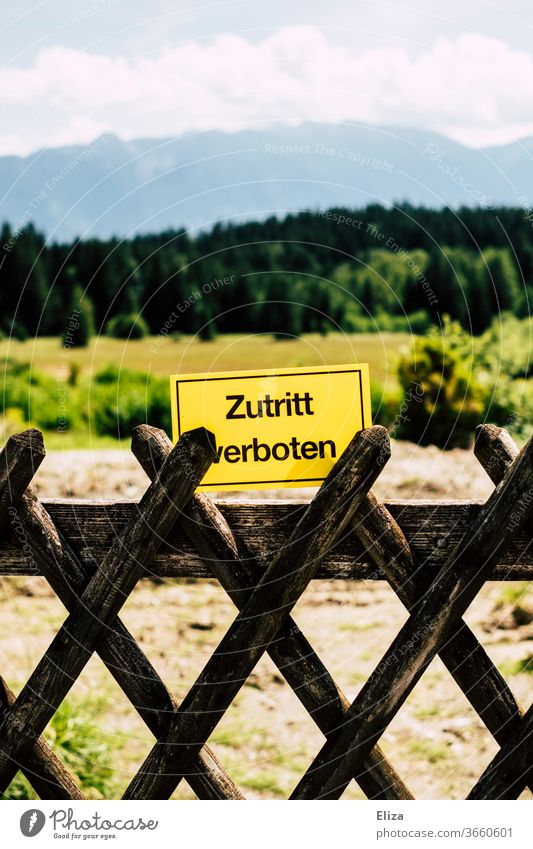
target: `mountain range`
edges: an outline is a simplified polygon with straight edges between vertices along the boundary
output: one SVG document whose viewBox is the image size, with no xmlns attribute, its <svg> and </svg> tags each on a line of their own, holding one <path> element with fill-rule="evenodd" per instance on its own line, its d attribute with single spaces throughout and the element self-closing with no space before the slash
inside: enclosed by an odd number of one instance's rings
<svg viewBox="0 0 533 849">
<path fill-rule="evenodd" d="M 90 144 L 57 148 L 45 148 L 26 157 L 0 156 L 0 220 L 8 222 L 14 231 L 30 221 L 55 242 L 80 237 L 111 237 L 184 228 L 193 232 L 229 220 L 259 219 L 307 209 L 322 210 L 336 206 L 358 208 L 371 203 L 408 203 L 438 208 L 444 206 L 519 206 L 529 209 L 533 204 L 533 137 L 493 148 L 471 149 L 438 134 L 404 128 L 310 123 L 231 133 L 208 131 L 174 138 L 125 141 L 108 134 Z"/>
</svg>

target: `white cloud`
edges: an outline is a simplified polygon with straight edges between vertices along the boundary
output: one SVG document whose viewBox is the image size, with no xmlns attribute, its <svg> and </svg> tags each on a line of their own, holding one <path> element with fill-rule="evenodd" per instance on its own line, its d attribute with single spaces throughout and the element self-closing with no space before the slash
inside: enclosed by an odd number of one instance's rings
<svg viewBox="0 0 533 849">
<path fill-rule="evenodd" d="M 290 27 L 278 31 L 256 45 L 237 35 L 220 35 L 209 43 L 191 42 L 129 61 L 120 56 L 96 55 L 58 45 L 40 52 L 31 68 L 0 68 L 0 153 L 25 153 L 38 147 L 89 141 L 102 132 L 115 132 L 124 138 L 171 135 L 206 129 L 233 131 L 277 122 L 296 123 L 307 120 L 333 122 L 349 120 L 368 123 L 416 126 L 443 132 L 468 144 L 497 143 L 533 133 L 533 55 L 512 50 L 500 40 L 481 35 L 463 35 L 453 42 L 441 39 L 414 58 L 401 48 L 371 49 L 356 53 L 329 42 L 319 29 L 312 27 Z"/>
</svg>

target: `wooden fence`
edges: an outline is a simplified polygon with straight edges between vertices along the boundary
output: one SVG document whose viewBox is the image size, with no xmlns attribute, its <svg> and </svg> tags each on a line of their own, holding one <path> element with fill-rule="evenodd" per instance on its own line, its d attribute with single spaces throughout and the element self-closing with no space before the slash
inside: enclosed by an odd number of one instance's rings
<svg viewBox="0 0 533 849">
<path fill-rule="evenodd" d="M 0 455 L 0 575 L 43 575 L 70 613 L 17 698 L 3 680 L 0 689 L 0 790 L 4 793 L 20 767 L 41 798 L 83 798 L 76 783 L 41 735 L 93 653 L 98 654 L 157 741 L 125 792 L 124 799 L 168 798 L 183 778 L 201 799 L 240 799 L 244 798 L 206 742 L 266 650 L 326 739 L 290 798 L 339 798 L 352 778 L 373 799 L 411 799 L 412 795 L 377 743 L 432 659 L 438 654 L 498 745 L 498 752 L 471 790 L 468 798 L 515 798 L 533 782 L 533 705 L 523 714 L 507 684 L 462 617 L 486 580 L 528 580 L 532 577 L 533 439 L 519 452 L 506 430 L 486 425 L 476 431 L 475 453 L 496 486 L 487 502 L 380 502 L 370 490 L 390 455 L 388 434 L 378 425 L 356 435 L 311 502 L 218 502 L 194 492 L 215 456 L 212 434 L 200 429 L 187 433 L 174 448 L 163 432 L 144 425 L 135 430 L 131 449 L 152 481 L 140 502 L 38 501 L 29 484 L 45 454 L 41 433 L 32 429 L 11 438 Z M 145 575 L 216 577 L 240 611 L 182 703 L 178 704 L 117 614 L 140 579 Z M 409 611 L 410 616 L 351 705 L 290 615 L 292 609 L 311 580 L 320 578 L 386 580 Z"/>
</svg>

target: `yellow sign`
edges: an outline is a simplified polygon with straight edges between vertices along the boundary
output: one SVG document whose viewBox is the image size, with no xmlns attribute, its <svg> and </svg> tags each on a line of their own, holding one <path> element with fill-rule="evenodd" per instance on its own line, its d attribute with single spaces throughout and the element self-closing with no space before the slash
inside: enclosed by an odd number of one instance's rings
<svg viewBox="0 0 533 849">
<path fill-rule="evenodd" d="M 315 486 L 323 481 L 355 433 L 371 425 L 371 409 L 368 364 L 319 367 L 180 375 L 171 375 L 171 401 L 174 442 L 186 431 L 203 426 L 215 434 L 218 462 L 213 464 L 202 481 L 201 490 L 255 489 Z"/>
</svg>

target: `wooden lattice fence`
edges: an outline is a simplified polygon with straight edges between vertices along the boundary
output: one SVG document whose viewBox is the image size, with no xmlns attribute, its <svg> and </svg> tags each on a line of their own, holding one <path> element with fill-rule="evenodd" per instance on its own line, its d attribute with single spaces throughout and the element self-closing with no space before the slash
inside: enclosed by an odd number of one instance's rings
<svg viewBox="0 0 533 849">
<path fill-rule="evenodd" d="M 357 434 L 311 502 L 216 502 L 194 492 L 215 456 L 213 436 L 203 429 L 187 432 L 174 448 L 163 432 L 144 425 L 135 430 L 131 449 L 152 481 L 140 502 L 39 501 L 29 485 L 45 454 L 41 433 L 32 429 L 11 438 L 0 456 L 0 575 L 43 575 L 70 613 L 17 698 L 3 679 L 0 689 L 0 789 L 4 793 L 20 767 L 41 798 L 84 798 L 75 781 L 41 735 L 93 653 L 98 654 L 157 741 L 123 795 L 129 799 L 168 798 L 183 778 L 201 799 L 240 799 L 244 797 L 206 743 L 265 650 L 327 739 L 290 798 L 339 798 L 353 777 L 370 799 L 411 799 L 411 793 L 378 746 L 379 739 L 437 653 L 499 746 L 499 751 L 473 787 L 467 798 L 516 798 L 526 786 L 533 787 L 533 706 L 523 714 L 506 682 L 462 617 L 486 580 L 529 580 L 533 573 L 532 540 L 533 488 L 533 439 L 520 452 L 504 429 L 482 425 L 476 433 L 475 453 L 496 486 L 488 502 L 380 502 L 370 490 L 390 454 L 387 431 L 376 426 Z M 138 581 L 145 575 L 216 577 L 238 608 L 238 615 L 183 701 L 179 705 L 118 615 Z M 349 702 L 290 615 L 310 581 L 317 578 L 387 580 L 411 615 L 353 702 Z"/>
</svg>

